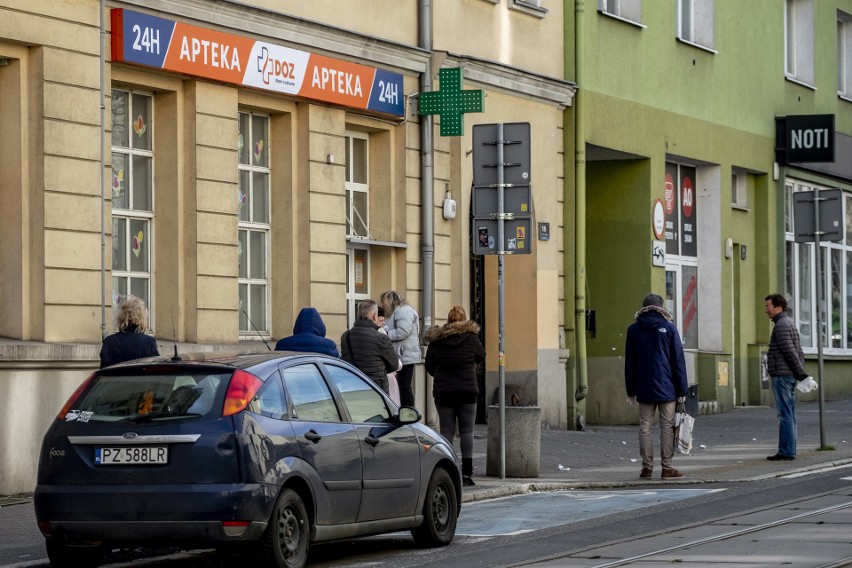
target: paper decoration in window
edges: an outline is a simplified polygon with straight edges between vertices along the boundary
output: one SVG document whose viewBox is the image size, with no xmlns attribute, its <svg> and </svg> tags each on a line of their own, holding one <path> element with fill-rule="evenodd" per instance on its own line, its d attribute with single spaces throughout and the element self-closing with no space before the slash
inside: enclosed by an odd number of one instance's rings
<svg viewBox="0 0 852 568">
<path fill-rule="evenodd" d="M 238 260 L 238 265 L 240 265 L 242 261 L 243 248 L 243 244 L 241 240 L 238 240 L 237 244 Z"/>
<path fill-rule="evenodd" d="M 113 170 L 113 175 L 112 188 L 114 197 L 120 197 L 123 193 L 124 172 L 123 168 L 117 172 Z"/>
<path fill-rule="evenodd" d="M 143 118 L 140 114 L 133 123 L 133 127 L 134 131 L 137 135 L 140 139 L 144 134 L 146 130 L 146 126 Z"/>
<path fill-rule="evenodd" d="M 247 194 L 241 190 L 238 189 L 237 194 L 238 200 L 240 207 L 241 208 L 246 205 L 247 201 Z"/>
<path fill-rule="evenodd" d="M 261 139 L 255 144 L 254 153 L 255 162 L 260 163 L 263 152 L 264 146 L 264 141 Z"/>
<path fill-rule="evenodd" d="M 120 293 L 116 290 L 112 290 L 111 294 L 112 296 L 112 304 L 113 308 L 117 309 L 119 308 L 122 301 L 122 297 Z"/>
<path fill-rule="evenodd" d="M 238 136 L 237 146 L 238 154 L 242 154 L 241 153 L 244 147 L 244 136 L 241 132 Z"/>
<path fill-rule="evenodd" d="M 143 232 L 139 231 L 133 238 L 131 248 L 132 251 L 137 258 L 139 258 L 141 251 L 141 246 L 143 239 Z"/>
</svg>

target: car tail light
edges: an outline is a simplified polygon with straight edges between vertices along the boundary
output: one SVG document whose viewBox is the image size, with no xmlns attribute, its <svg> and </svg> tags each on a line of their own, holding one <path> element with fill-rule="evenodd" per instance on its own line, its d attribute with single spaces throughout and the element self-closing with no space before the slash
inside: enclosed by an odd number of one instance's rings
<svg viewBox="0 0 852 568">
<path fill-rule="evenodd" d="M 242 370 L 236 370 L 232 376 L 228 388 L 224 404 L 222 416 L 226 417 L 240 412 L 246 408 L 263 383 L 259 378 L 252 374 Z"/>
<path fill-rule="evenodd" d="M 227 536 L 232 537 L 238 537 L 243 535 L 249 527 L 250 523 L 249 521 L 223 521 L 222 523 L 223 531 Z"/>
<path fill-rule="evenodd" d="M 43 536 L 48 537 L 52 536 L 52 529 L 49 521 L 38 521 L 38 527 L 41 532 Z"/>
<path fill-rule="evenodd" d="M 69 398 L 56 417 L 57 420 L 65 420 L 65 416 L 73 407 L 81 395 L 91 383 L 94 379 L 97 373 L 93 373 L 82 383 L 78 387 Z"/>
</svg>

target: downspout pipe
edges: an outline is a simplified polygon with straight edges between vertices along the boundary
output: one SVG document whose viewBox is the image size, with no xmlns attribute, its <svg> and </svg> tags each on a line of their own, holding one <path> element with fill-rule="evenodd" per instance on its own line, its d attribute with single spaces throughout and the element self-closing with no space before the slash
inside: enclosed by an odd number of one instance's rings
<svg viewBox="0 0 852 568">
<path fill-rule="evenodd" d="M 585 33 L 584 34 L 585 4 L 584 0 L 576 0 L 575 8 L 575 80 L 580 87 L 574 96 L 575 136 L 575 295 L 575 327 L 577 356 L 577 388 L 574 396 L 577 402 L 583 401 L 588 393 L 587 353 L 586 346 L 586 188 L 585 118 L 583 104 Z M 585 403 L 577 406 L 577 428 L 582 429 L 585 423 L 584 411 Z"/>
<path fill-rule="evenodd" d="M 420 165 L 421 189 L 421 246 L 422 302 L 420 314 L 424 331 L 432 326 L 432 311 L 434 252 L 434 205 L 433 130 L 433 115 L 420 115 L 420 149 L 421 161 Z M 419 0 L 419 47 L 431 53 L 432 49 L 432 0 Z M 430 58 L 426 63 L 426 67 L 420 78 L 420 92 L 432 91 L 432 67 Z"/>
<path fill-rule="evenodd" d="M 105 179 L 105 95 L 105 54 L 104 45 L 106 36 L 105 25 L 105 0 L 100 0 L 99 6 L 100 12 L 99 39 L 100 71 L 100 221 L 101 225 L 100 238 L 100 269 L 101 293 L 100 297 L 101 313 L 101 338 L 107 336 L 106 321 L 106 309 L 105 305 L 106 293 L 106 284 L 105 280 L 106 274 L 106 240 Z"/>
</svg>

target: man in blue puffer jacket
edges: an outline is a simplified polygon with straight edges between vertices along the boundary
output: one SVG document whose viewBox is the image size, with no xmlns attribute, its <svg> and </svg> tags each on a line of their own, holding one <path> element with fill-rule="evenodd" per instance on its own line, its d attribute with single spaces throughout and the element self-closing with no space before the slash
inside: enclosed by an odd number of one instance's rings
<svg viewBox="0 0 852 568">
<path fill-rule="evenodd" d="M 639 438 L 642 463 L 641 478 L 651 478 L 654 460 L 651 428 L 655 412 L 659 411 L 662 479 L 667 479 L 683 477 L 681 473 L 672 467 L 674 444 L 673 423 L 677 402 L 684 402 L 688 386 L 682 343 L 676 327 L 671 321 L 671 316 L 663 307 L 663 298 L 656 294 L 649 294 L 644 298 L 642 307 L 636 314 L 636 322 L 630 325 L 627 331 L 625 359 L 625 383 L 629 404 L 639 403 Z"/>
<path fill-rule="evenodd" d="M 306 307 L 301 310 L 294 324 L 293 335 L 280 339 L 276 344 L 275 351 L 282 351 L 313 352 L 339 357 L 339 353 L 336 344 L 330 339 L 326 338 L 326 327 L 318 311 L 312 307 Z"/>
</svg>

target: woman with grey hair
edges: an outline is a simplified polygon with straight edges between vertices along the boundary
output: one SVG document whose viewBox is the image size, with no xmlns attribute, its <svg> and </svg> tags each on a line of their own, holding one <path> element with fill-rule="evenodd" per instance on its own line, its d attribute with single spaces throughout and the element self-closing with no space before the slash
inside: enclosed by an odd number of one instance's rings
<svg viewBox="0 0 852 568">
<path fill-rule="evenodd" d="M 415 400 L 412 382 L 415 364 L 421 362 L 421 354 L 419 330 L 419 316 L 413 307 L 395 291 L 388 291 L 381 294 L 380 302 L 385 312 L 385 329 L 402 364 L 402 368 L 397 374 L 401 406 L 414 406 Z"/>
<path fill-rule="evenodd" d="M 116 320 L 118 331 L 104 338 L 100 352 L 101 368 L 130 360 L 159 355 L 156 340 L 145 333 L 148 327 L 148 311 L 143 300 L 129 294 L 119 308 Z"/>
</svg>

